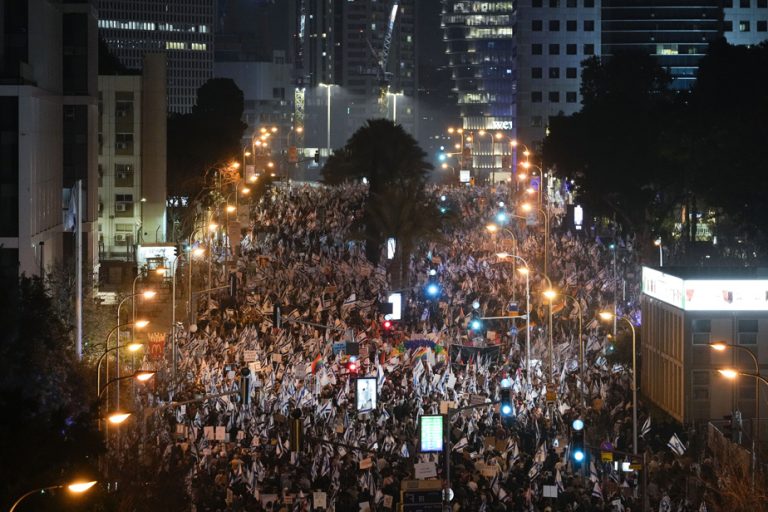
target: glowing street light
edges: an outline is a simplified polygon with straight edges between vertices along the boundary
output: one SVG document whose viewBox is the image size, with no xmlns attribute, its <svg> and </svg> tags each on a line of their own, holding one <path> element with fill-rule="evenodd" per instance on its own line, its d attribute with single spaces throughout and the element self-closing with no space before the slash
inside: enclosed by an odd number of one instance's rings
<svg viewBox="0 0 768 512">
<path fill-rule="evenodd" d="M 110 423 L 114 425 L 118 425 L 122 423 L 133 414 L 129 412 L 114 412 L 107 417 L 107 419 Z"/>
<path fill-rule="evenodd" d="M 27 492 L 17 499 L 10 508 L 9 512 L 14 512 L 18 506 L 24 499 L 37 493 L 42 493 L 48 490 L 58 489 L 66 487 L 71 492 L 75 494 L 80 494 L 85 492 L 92 488 L 97 482 L 95 481 L 90 481 L 86 482 L 73 482 L 69 484 L 48 486 L 32 490 Z"/>
</svg>

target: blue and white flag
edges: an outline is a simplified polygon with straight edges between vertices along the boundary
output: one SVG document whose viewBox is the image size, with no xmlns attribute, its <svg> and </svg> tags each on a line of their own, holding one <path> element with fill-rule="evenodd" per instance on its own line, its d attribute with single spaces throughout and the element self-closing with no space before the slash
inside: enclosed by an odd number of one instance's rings
<svg viewBox="0 0 768 512">
<path fill-rule="evenodd" d="M 595 482 L 595 483 L 592 490 L 592 496 L 601 500 L 603 500 L 603 494 L 600 486 L 598 482 Z"/>
<path fill-rule="evenodd" d="M 649 433 L 650 433 L 651 427 L 651 418 L 649 415 L 642 426 L 641 431 L 640 437 L 644 438 L 645 440 L 645 436 Z"/>
<path fill-rule="evenodd" d="M 682 442 L 677 435 L 678 434 L 673 434 L 668 442 L 668 446 L 676 455 L 681 456 L 685 453 L 686 449 L 685 445 Z"/>
</svg>

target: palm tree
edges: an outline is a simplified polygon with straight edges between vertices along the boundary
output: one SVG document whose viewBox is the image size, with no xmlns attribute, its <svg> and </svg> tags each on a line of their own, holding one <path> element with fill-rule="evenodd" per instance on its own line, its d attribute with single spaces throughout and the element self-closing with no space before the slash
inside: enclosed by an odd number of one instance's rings
<svg viewBox="0 0 768 512">
<path fill-rule="evenodd" d="M 408 188 L 391 188 L 387 192 L 369 195 L 366 205 L 363 221 L 366 227 L 377 236 L 378 240 L 395 239 L 396 247 L 392 268 L 392 284 L 395 289 L 403 288 L 409 285 L 408 269 L 411 256 L 420 243 L 439 239 L 442 220 L 436 203 L 425 196 L 422 189 Z M 375 246 L 380 249 L 381 244 Z"/>
<path fill-rule="evenodd" d="M 427 174 L 433 168 L 425 159 L 426 155 L 412 136 L 401 127 L 386 119 L 373 119 L 355 132 L 344 147 L 334 152 L 322 170 L 323 180 L 326 184 L 335 185 L 350 181 L 359 181 L 365 178 L 369 184 L 369 196 L 364 209 L 361 231 L 366 244 L 366 256 L 372 263 L 378 263 L 382 245 L 387 237 L 397 238 L 401 249 L 398 276 L 402 277 L 402 270 L 407 268 L 408 258 L 413 247 L 413 236 L 425 235 L 438 226 L 437 209 L 429 207 L 423 193 Z"/>
</svg>

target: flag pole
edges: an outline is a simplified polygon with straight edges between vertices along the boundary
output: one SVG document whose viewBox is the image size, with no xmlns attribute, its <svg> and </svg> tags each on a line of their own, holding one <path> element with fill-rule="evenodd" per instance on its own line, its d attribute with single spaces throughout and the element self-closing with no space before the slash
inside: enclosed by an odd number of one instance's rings
<svg viewBox="0 0 768 512">
<path fill-rule="evenodd" d="M 76 216 L 75 236 L 76 254 L 76 300 L 75 304 L 76 314 L 76 354 L 79 361 L 82 360 L 82 336 L 83 332 L 82 297 L 82 270 L 83 266 L 82 255 L 82 180 L 77 180 L 76 187 L 76 207 L 77 211 Z"/>
</svg>

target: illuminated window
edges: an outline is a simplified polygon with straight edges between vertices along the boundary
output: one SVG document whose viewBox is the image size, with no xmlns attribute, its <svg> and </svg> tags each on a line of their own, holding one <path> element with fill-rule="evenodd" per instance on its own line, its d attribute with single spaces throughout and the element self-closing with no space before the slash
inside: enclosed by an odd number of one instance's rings
<svg viewBox="0 0 768 512">
<path fill-rule="evenodd" d="M 744 20 L 739 22 L 739 31 L 742 32 L 749 32 L 750 30 L 750 22 L 745 20 Z"/>
</svg>

